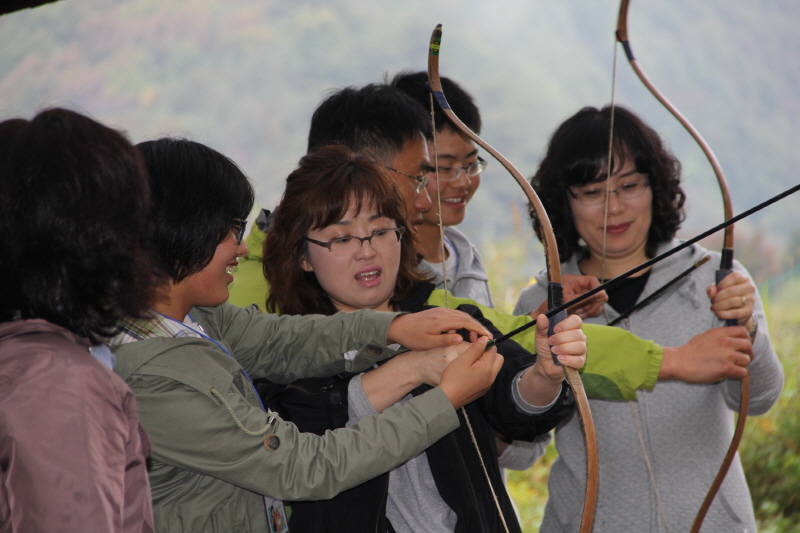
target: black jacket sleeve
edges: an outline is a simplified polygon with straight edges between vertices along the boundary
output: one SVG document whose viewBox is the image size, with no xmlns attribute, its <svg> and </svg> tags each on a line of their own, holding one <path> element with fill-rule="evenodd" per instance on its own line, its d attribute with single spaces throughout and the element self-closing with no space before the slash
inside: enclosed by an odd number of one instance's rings
<svg viewBox="0 0 800 533">
<path fill-rule="evenodd" d="M 562 384 L 562 388 L 558 398 L 553 406 L 545 412 L 533 415 L 524 413 L 517 408 L 512 395 L 512 388 L 514 380 L 519 373 L 535 363 L 536 357 L 514 341 L 506 340 L 497 345 L 497 350 L 504 358 L 504 363 L 494 383 L 488 392 L 476 402 L 484 418 L 494 430 L 509 439 L 531 441 L 537 436 L 547 432 L 556 427 L 559 423 L 573 412 L 575 405 L 570 391 L 566 383 Z M 478 320 L 498 338 L 502 334 L 488 319 L 484 318 L 478 306 L 464 304 L 457 308 Z"/>
</svg>

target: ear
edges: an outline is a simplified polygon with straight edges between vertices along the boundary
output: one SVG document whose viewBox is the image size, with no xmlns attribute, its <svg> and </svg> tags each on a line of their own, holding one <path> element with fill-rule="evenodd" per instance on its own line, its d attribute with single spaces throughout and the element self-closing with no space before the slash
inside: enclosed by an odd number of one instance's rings
<svg viewBox="0 0 800 533">
<path fill-rule="evenodd" d="M 304 255 L 300 263 L 301 268 L 305 271 L 309 272 L 313 272 L 314 271 L 313 267 L 305 255 Z"/>
</svg>

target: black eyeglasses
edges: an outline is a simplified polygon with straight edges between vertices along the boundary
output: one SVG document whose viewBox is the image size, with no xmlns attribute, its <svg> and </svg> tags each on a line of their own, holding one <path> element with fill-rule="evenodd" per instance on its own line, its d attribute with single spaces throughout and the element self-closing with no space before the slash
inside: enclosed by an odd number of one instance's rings
<svg viewBox="0 0 800 533">
<path fill-rule="evenodd" d="M 377 250 L 386 249 L 398 245 L 405 230 L 404 226 L 396 228 L 383 228 L 375 230 L 368 237 L 357 237 L 348 235 L 329 240 L 325 242 L 319 241 L 306 237 L 304 239 L 319 246 L 327 248 L 333 254 L 339 256 L 348 256 L 356 253 L 362 246 L 364 242 L 369 242 L 371 246 Z"/>
<path fill-rule="evenodd" d="M 237 245 L 240 245 L 243 239 L 247 223 L 246 220 L 234 220 L 232 223 L 233 228 L 232 233 L 236 240 Z"/>
<path fill-rule="evenodd" d="M 415 176 L 398 170 L 389 166 L 385 166 L 386 169 L 393 171 L 412 179 L 416 181 L 417 183 L 415 190 L 418 195 L 424 188 L 427 184 L 429 180 L 427 173 L 421 176 Z"/>
</svg>

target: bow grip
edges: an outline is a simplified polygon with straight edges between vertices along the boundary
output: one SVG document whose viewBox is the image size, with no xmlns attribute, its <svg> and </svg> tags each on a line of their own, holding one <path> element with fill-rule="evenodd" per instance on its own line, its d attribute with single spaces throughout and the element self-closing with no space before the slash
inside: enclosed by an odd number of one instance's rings
<svg viewBox="0 0 800 533">
<path fill-rule="evenodd" d="M 548 305 L 550 309 L 556 308 L 564 303 L 563 294 L 563 287 L 561 283 L 550 282 L 548 285 Z M 549 318 L 548 337 L 553 335 L 555 326 L 560 322 L 567 318 L 568 314 L 566 310 L 564 310 Z M 561 366 L 561 364 L 558 360 L 556 355 L 551 352 L 551 356 L 555 365 Z"/>
<path fill-rule="evenodd" d="M 715 274 L 715 281 L 717 285 L 729 274 L 733 272 L 733 251 L 729 248 L 724 248 L 722 251 L 722 255 L 720 267 Z M 735 319 L 725 319 L 726 326 L 737 326 L 739 321 Z"/>
</svg>

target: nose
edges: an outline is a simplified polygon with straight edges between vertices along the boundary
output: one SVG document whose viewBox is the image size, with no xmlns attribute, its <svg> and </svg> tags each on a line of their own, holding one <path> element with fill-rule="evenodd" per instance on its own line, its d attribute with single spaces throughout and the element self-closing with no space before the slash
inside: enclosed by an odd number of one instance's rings
<svg viewBox="0 0 800 533">
<path fill-rule="evenodd" d="M 444 183 L 445 186 L 467 188 L 469 188 L 471 182 L 471 178 L 463 168 L 459 168 L 457 171 L 457 177 L 453 180 L 449 182 Z"/>
<path fill-rule="evenodd" d="M 414 208 L 421 212 L 425 212 L 429 211 L 432 207 L 432 202 L 426 186 L 416 196 L 414 204 Z"/>
<path fill-rule="evenodd" d="M 367 240 L 361 242 L 361 244 L 356 254 L 356 258 L 361 259 L 368 259 L 373 257 L 377 254 L 376 250 L 371 241 L 365 241 Z"/>
<path fill-rule="evenodd" d="M 237 247 L 237 257 L 241 257 L 246 256 L 249 252 L 249 250 L 247 245 L 244 240 L 242 240 Z"/>
<path fill-rule="evenodd" d="M 624 210 L 624 202 L 620 200 L 620 199 L 616 191 L 611 191 L 608 196 L 608 209 L 609 213 L 618 213 Z"/>
</svg>

